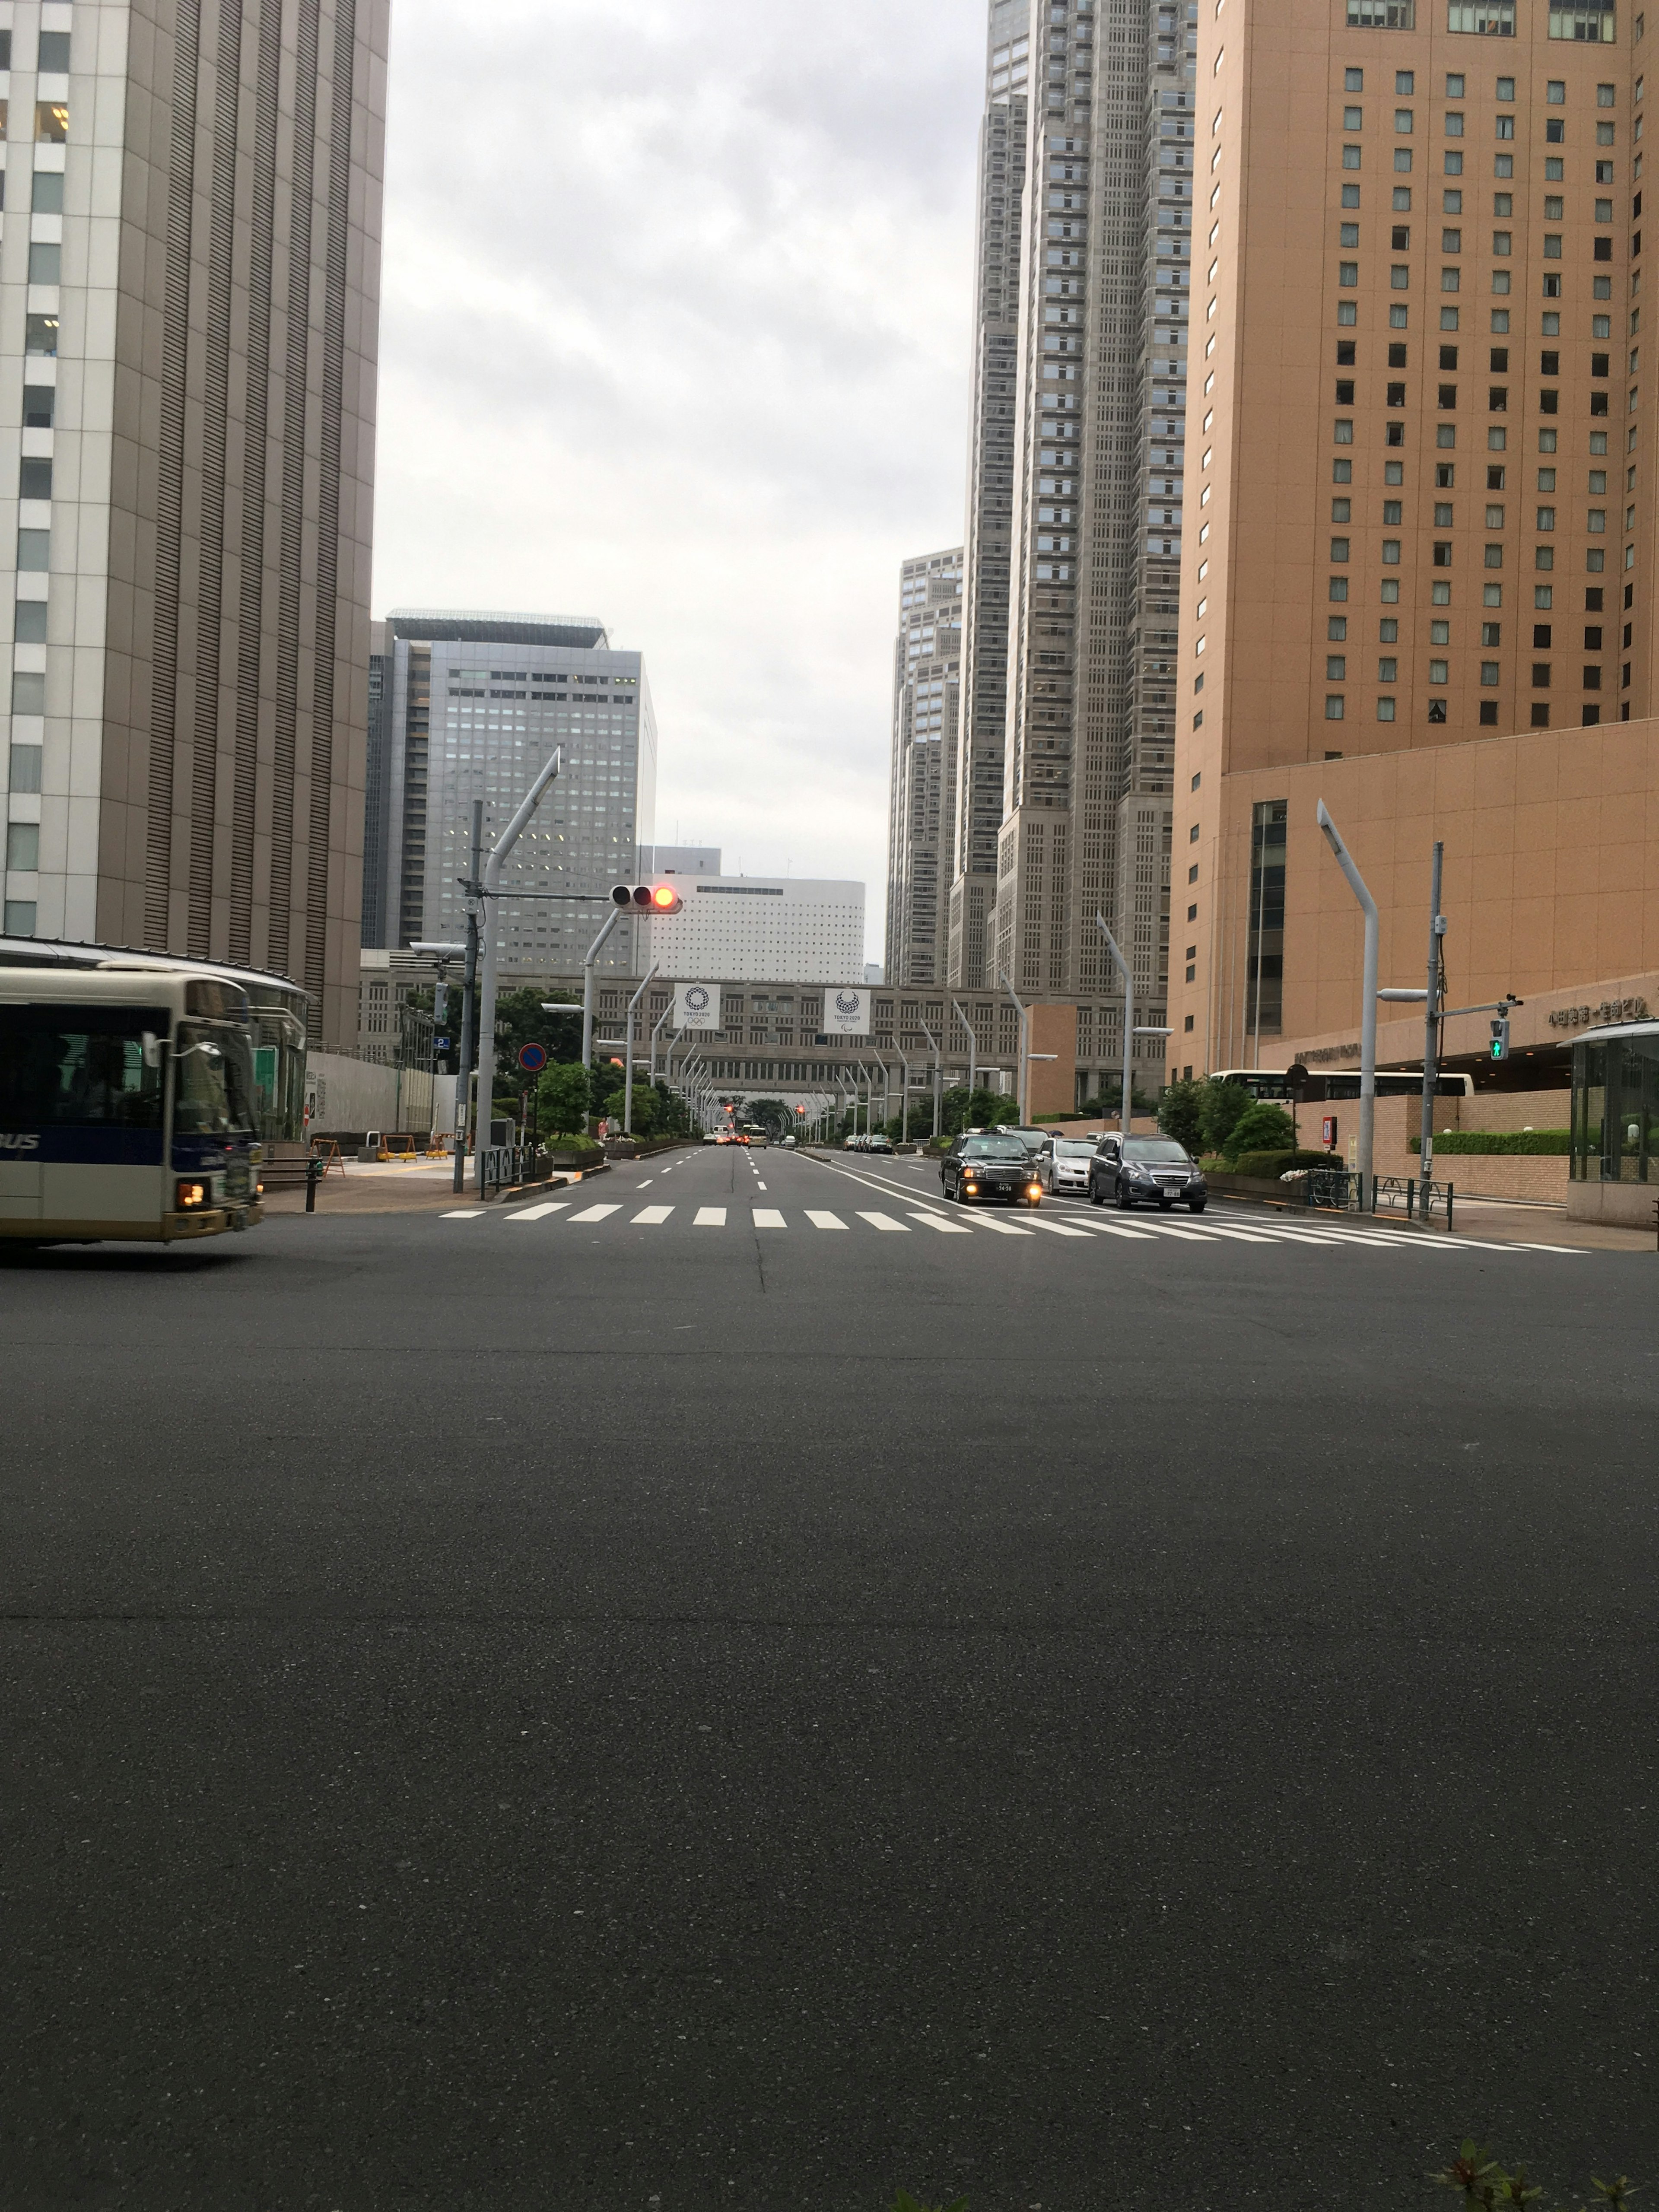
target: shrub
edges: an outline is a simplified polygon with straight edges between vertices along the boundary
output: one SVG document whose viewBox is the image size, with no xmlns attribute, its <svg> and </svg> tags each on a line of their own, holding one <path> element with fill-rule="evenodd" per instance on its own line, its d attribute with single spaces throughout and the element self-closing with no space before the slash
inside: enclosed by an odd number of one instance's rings
<svg viewBox="0 0 1659 2212">
<path fill-rule="evenodd" d="M 1157 1119 L 1160 1131 L 1196 1156 L 1204 1141 L 1202 1113 L 1204 1083 L 1179 1078 L 1167 1086 L 1158 1105 Z"/>
<path fill-rule="evenodd" d="M 1267 1101 L 1253 1101 L 1234 1122 L 1220 1148 L 1225 1157 L 1235 1161 L 1244 1153 L 1295 1148 L 1297 1133 L 1294 1121 L 1285 1109 Z"/>
<path fill-rule="evenodd" d="M 1435 1134 L 1433 1146 L 1436 1154 L 1479 1154 L 1508 1156 L 1562 1156 L 1571 1153 L 1571 1131 L 1564 1129 L 1535 1129 L 1519 1132 L 1446 1132 Z M 1407 1146 L 1413 1152 L 1420 1152 L 1420 1134 L 1410 1135 Z"/>
<path fill-rule="evenodd" d="M 1202 1139 L 1207 1151 L 1225 1153 L 1231 1150 L 1228 1141 L 1236 1124 L 1255 1103 L 1248 1088 L 1240 1082 L 1222 1083 L 1207 1078 L 1200 1087 L 1199 1107 Z"/>
</svg>

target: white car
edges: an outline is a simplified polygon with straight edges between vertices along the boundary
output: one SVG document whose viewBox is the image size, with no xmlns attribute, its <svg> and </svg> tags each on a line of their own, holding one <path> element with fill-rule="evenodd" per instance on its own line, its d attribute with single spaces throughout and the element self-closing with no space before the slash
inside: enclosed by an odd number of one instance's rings
<svg viewBox="0 0 1659 2212">
<path fill-rule="evenodd" d="M 1096 1153 L 1097 1139 L 1055 1137 L 1041 1158 L 1042 1180 L 1050 1193 L 1071 1191 L 1087 1195 L 1089 1182 L 1089 1165 Z"/>
</svg>

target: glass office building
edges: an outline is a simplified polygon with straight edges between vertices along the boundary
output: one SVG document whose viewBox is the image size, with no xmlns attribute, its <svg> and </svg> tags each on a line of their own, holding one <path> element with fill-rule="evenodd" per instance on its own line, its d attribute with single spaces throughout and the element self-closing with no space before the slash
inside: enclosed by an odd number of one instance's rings
<svg viewBox="0 0 1659 2212">
<path fill-rule="evenodd" d="M 472 800 L 483 799 L 486 854 L 555 746 L 563 748 L 563 765 L 509 861 L 499 925 L 502 978 L 565 975 L 575 973 L 611 907 L 610 887 L 636 874 L 641 847 L 654 845 L 657 736 L 642 654 L 611 648 L 602 623 L 567 618 L 394 610 L 377 636 L 382 701 L 379 744 L 370 762 L 368 817 L 377 833 L 366 841 L 364 915 L 379 918 L 381 942 L 392 951 L 421 940 L 459 942 L 465 933 L 464 894 Z M 625 922 L 611 932 L 600 965 L 622 973 L 638 972 L 650 925 Z M 534 897 L 536 892 L 580 893 L 581 899 Z"/>
<path fill-rule="evenodd" d="M 1571 1177 L 1574 1182 L 1648 1183 L 1659 1193 L 1659 1021 L 1641 1021 L 1591 1030 L 1574 1043 Z"/>
</svg>

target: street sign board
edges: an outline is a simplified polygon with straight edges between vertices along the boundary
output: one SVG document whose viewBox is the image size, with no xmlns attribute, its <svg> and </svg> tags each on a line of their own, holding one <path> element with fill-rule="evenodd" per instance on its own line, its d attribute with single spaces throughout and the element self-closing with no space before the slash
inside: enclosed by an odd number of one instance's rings
<svg viewBox="0 0 1659 2212">
<path fill-rule="evenodd" d="M 538 1073 L 546 1067 L 548 1058 L 547 1048 L 539 1042 L 526 1042 L 520 1048 L 518 1056 L 520 1066 L 529 1073 Z"/>
<path fill-rule="evenodd" d="M 673 1020 L 677 1028 L 718 1031 L 722 1025 L 721 992 L 719 983 L 682 981 L 677 984 Z"/>
<path fill-rule="evenodd" d="M 865 1036 L 870 1033 L 870 991 L 861 988 L 826 986 L 823 994 L 823 1030 L 827 1036 Z"/>
</svg>

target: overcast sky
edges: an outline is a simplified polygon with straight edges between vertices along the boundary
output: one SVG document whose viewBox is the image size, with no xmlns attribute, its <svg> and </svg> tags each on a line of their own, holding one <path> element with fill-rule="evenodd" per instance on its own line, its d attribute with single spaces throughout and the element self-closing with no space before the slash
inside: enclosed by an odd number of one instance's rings
<svg viewBox="0 0 1659 2212">
<path fill-rule="evenodd" d="M 984 53 L 981 0 L 501 0 L 487 11 L 437 0 L 396 0 L 391 59 L 374 602 L 592 614 L 647 659 L 660 733 L 658 839 L 721 846 L 727 869 L 865 879 L 869 957 L 881 957 L 893 632 L 900 560 L 958 544 L 963 537 L 975 145 Z"/>
</svg>

